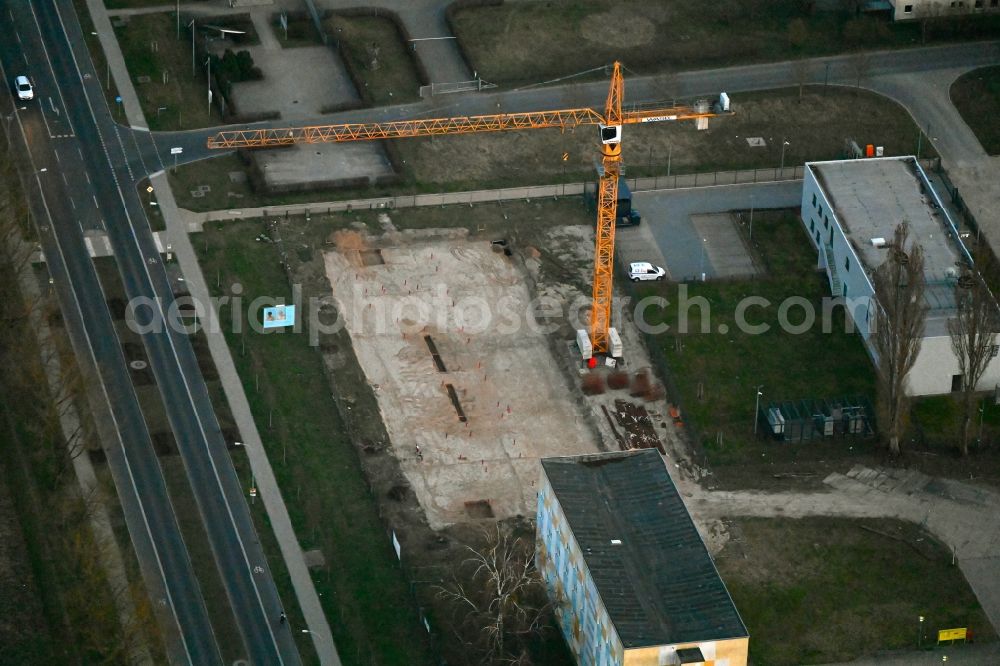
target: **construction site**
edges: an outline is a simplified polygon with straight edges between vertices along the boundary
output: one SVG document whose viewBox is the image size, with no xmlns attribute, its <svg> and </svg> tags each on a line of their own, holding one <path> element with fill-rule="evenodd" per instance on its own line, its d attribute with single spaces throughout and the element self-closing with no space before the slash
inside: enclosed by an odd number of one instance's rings
<svg viewBox="0 0 1000 666">
<path fill-rule="evenodd" d="M 220 132 L 209 139 L 210 149 L 253 148 L 500 131 L 596 126 L 595 145 L 600 146 L 600 179 L 595 193 L 596 231 L 567 231 L 548 226 L 545 233 L 572 236 L 572 242 L 548 243 L 584 265 L 581 277 L 590 284 L 591 296 L 556 284 L 539 289 L 540 250 L 512 243 L 510 237 L 468 239 L 464 233 L 398 232 L 387 211 L 377 215 L 382 235 L 340 230 L 326 240 L 337 249 L 323 253 L 325 274 L 359 363 L 377 399 L 395 458 L 412 486 L 431 529 L 475 519 L 503 519 L 532 513 L 540 457 L 602 452 L 614 441 L 620 449 L 662 447 L 648 412 L 622 400 L 590 410 L 573 399 L 580 376 L 584 393 L 604 394 L 606 383 L 647 399 L 664 398 L 664 392 L 652 378 L 636 335 L 611 324 L 623 124 L 686 120 L 705 130 L 710 117 L 731 114 L 729 97 L 723 92 L 716 101 L 699 100 L 692 106 L 653 106 L 623 111 L 623 77 L 616 62 L 603 115 L 589 108 L 438 119 Z M 544 331 L 536 318 L 540 295 L 554 311 L 546 313 Z M 655 413 L 663 416 L 671 410 L 664 403 Z"/>
</svg>

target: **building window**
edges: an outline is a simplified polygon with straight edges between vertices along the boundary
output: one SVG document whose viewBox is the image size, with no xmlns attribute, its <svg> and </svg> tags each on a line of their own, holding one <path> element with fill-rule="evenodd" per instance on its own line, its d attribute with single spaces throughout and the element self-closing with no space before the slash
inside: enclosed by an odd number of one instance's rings
<svg viewBox="0 0 1000 666">
<path fill-rule="evenodd" d="M 904 5 L 904 13 L 908 14 L 912 13 L 913 7 L 913 5 Z"/>
<path fill-rule="evenodd" d="M 998 356 L 998 352 L 1000 352 L 1000 345 L 995 345 L 989 345 L 989 358 L 995 358 Z"/>
<path fill-rule="evenodd" d="M 849 272 L 850 270 L 850 264 L 849 257 L 845 257 L 845 271 Z"/>
<path fill-rule="evenodd" d="M 810 219 L 810 230 L 812 233 L 815 229 L 815 221 L 814 219 Z"/>
<path fill-rule="evenodd" d="M 828 223 L 828 218 L 824 216 L 824 227 L 825 229 L 828 228 L 829 222 Z"/>
<path fill-rule="evenodd" d="M 822 205 L 819 205 L 818 207 L 818 211 L 819 215 L 823 215 L 823 210 Z"/>
<path fill-rule="evenodd" d="M 813 194 L 812 197 L 812 204 L 815 208 L 816 207 L 817 201 L 817 196 L 814 192 Z"/>
</svg>

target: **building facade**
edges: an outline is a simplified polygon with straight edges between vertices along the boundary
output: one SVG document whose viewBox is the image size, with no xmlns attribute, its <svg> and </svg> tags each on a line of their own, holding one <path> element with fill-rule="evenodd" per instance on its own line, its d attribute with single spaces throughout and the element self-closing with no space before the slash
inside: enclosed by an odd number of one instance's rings
<svg viewBox="0 0 1000 666">
<path fill-rule="evenodd" d="M 967 14 L 980 14 L 994 12 L 1000 12 L 1000 0 L 889 0 L 893 19 L 897 21 L 952 16 Z"/>
<path fill-rule="evenodd" d="M 657 451 L 643 451 L 543 459 L 537 514 L 536 559 L 565 638 L 578 663 L 587 666 L 670 666 L 682 664 L 713 666 L 746 666 L 749 635 Z"/>
<path fill-rule="evenodd" d="M 972 258 L 962 239 L 962 235 L 928 176 L 913 156 L 806 163 L 800 218 L 817 253 L 818 266 L 825 270 L 832 295 L 842 297 L 848 314 L 874 360 L 873 328 L 876 304 L 871 273 L 886 260 L 896 225 L 905 220 L 909 224 L 911 239 L 923 247 L 925 259 L 926 297 L 928 312 L 920 352 L 908 378 L 908 392 L 913 395 L 945 394 L 958 388 L 961 378 L 958 361 L 951 347 L 948 322 L 956 314 L 954 287 L 963 266 L 971 264 Z M 980 390 L 993 390 L 1000 382 L 1000 361 L 995 353 L 977 387 Z"/>
</svg>

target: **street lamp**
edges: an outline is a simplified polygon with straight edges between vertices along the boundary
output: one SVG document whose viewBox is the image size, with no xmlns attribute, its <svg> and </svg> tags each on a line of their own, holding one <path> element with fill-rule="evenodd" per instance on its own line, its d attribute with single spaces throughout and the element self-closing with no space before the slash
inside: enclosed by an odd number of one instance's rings
<svg viewBox="0 0 1000 666">
<path fill-rule="evenodd" d="M 758 430 L 759 412 L 759 404 L 760 398 L 763 395 L 761 390 L 764 386 L 759 384 L 756 388 L 755 406 L 754 429 L 754 435 L 756 435 Z"/>
<path fill-rule="evenodd" d="M 922 647 L 923 628 L 924 616 L 920 615 L 918 619 L 919 623 L 918 624 L 918 649 L 921 649 Z"/>
<path fill-rule="evenodd" d="M 708 240 L 702 237 L 699 274 L 700 272 L 701 279 L 704 283 L 706 277 L 705 272 L 705 246 Z"/>
<path fill-rule="evenodd" d="M 979 427 L 977 439 L 977 449 L 981 446 L 982 435 L 985 405 L 985 402 L 981 402 L 979 409 Z"/>
<path fill-rule="evenodd" d="M 207 112 L 210 119 L 211 116 L 211 104 L 212 100 L 211 79 L 211 55 L 209 54 L 206 60 L 207 72 Z"/>
<path fill-rule="evenodd" d="M 191 21 L 188 25 L 191 29 L 192 41 L 192 78 L 196 77 L 196 70 L 195 47 L 195 20 L 193 17 Z"/>
<path fill-rule="evenodd" d="M 750 206 L 749 229 L 749 240 L 752 244 L 752 230 L 753 226 L 754 204 L 754 196 L 752 193 L 750 196 L 751 206 Z"/>
<path fill-rule="evenodd" d="M 791 143 L 783 139 L 782 143 L 781 158 L 781 171 L 783 176 L 784 161 L 785 157 L 785 151 L 786 147 Z"/>
</svg>

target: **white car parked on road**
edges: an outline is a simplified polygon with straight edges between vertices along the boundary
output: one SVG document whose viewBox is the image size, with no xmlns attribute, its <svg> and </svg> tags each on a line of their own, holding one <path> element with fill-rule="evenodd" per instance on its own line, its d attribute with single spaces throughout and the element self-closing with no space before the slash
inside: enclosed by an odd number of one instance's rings
<svg viewBox="0 0 1000 666">
<path fill-rule="evenodd" d="M 629 265 L 628 275 L 629 279 L 635 282 L 643 280 L 660 280 L 664 279 L 666 272 L 664 268 L 655 266 L 648 262 L 634 262 Z"/>
<path fill-rule="evenodd" d="M 18 99 L 23 101 L 33 99 L 34 93 L 32 86 L 29 80 L 26 76 L 21 75 L 16 77 L 14 83 L 15 83 L 14 87 L 17 94 Z"/>
</svg>

